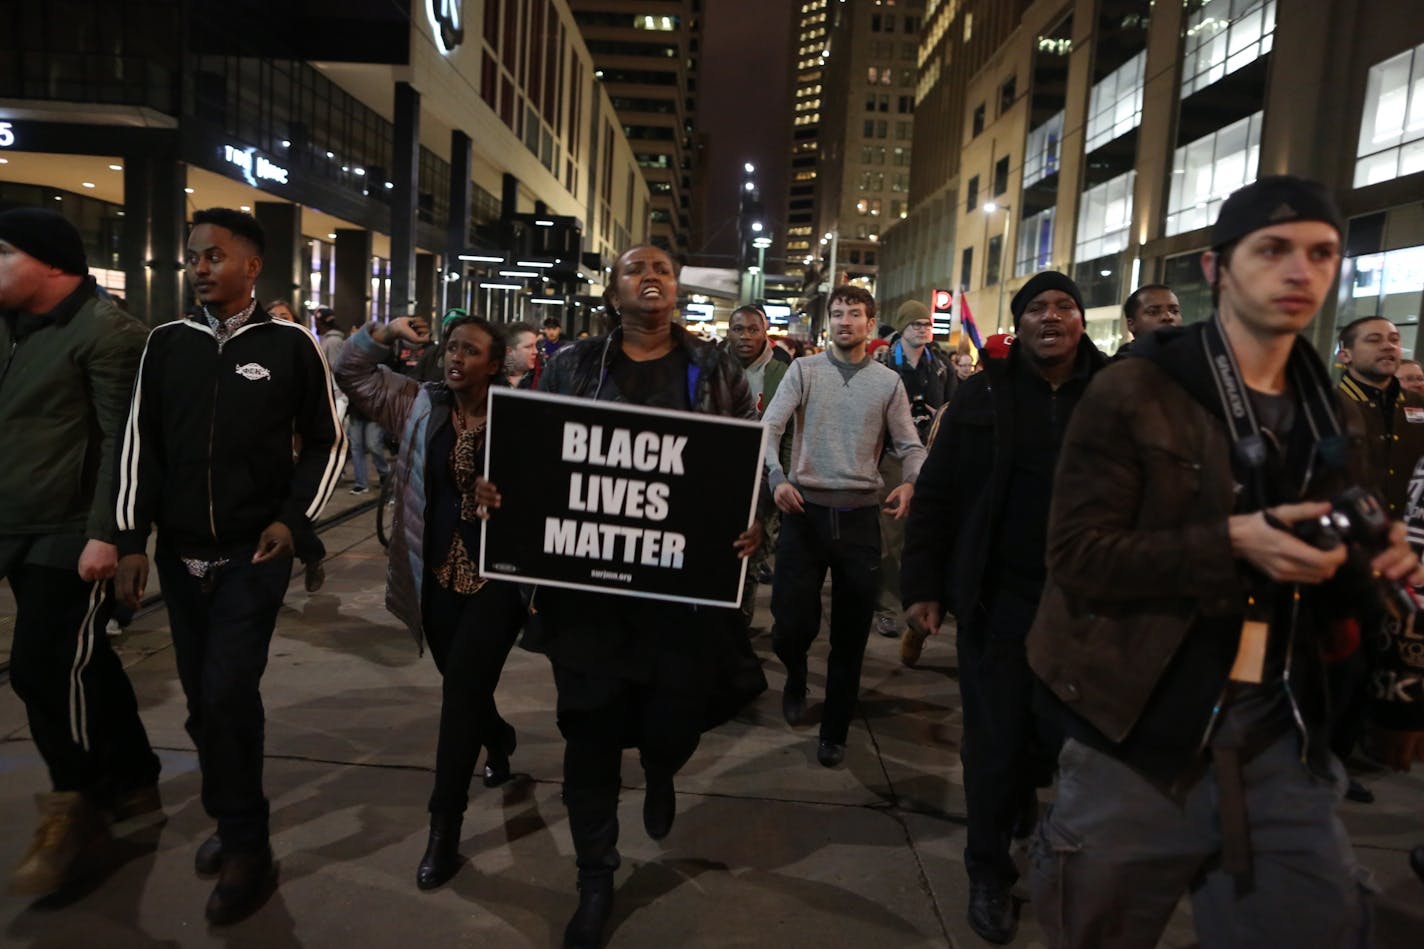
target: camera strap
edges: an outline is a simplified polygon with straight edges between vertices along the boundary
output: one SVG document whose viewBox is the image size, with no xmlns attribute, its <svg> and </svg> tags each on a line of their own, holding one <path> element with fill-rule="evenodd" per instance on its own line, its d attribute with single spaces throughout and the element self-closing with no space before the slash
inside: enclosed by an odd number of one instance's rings
<svg viewBox="0 0 1424 949">
<path fill-rule="evenodd" d="M 1256 508 L 1264 511 L 1270 500 L 1266 480 L 1267 475 L 1268 445 L 1255 414 L 1235 356 L 1222 333 L 1218 315 L 1214 315 L 1204 328 L 1201 338 L 1228 431 L 1232 440 L 1233 456 L 1251 492 L 1251 499 Z M 1302 344 L 1298 339 L 1288 359 L 1287 374 L 1311 431 L 1312 445 L 1311 461 L 1302 477 L 1301 490 L 1308 484 L 1316 461 L 1328 469 L 1344 468 L 1348 446 L 1330 400 L 1328 375 L 1312 352 L 1302 350 Z"/>
</svg>

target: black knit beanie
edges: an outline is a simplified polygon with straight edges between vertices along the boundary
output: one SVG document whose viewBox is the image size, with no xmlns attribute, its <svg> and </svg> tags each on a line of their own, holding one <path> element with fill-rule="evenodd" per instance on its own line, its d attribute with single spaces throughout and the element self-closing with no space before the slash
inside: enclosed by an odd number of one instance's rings
<svg viewBox="0 0 1424 949">
<path fill-rule="evenodd" d="M 1081 314 L 1084 310 L 1083 301 L 1078 287 L 1072 279 L 1063 273 L 1055 271 L 1044 271 L 1033 276 L 1013 297 L 1010 304 L 1014 329 L 1018 329 L 1020 319 L 1028 304 L 1039 294 L 1049 290 L 1059 290 L 1071 296 L 1077 305 Z"/>
<path fill-rule="evenodd" d="M 29 207 L 21 207 L 0 212 L 0 238 L 44 264 L 55 267 L 67 273 L 82 276 L 88 275 L 86 255 L 81 236 L 75 226 L 60 214 L 44 209 Z"/>
</svg>

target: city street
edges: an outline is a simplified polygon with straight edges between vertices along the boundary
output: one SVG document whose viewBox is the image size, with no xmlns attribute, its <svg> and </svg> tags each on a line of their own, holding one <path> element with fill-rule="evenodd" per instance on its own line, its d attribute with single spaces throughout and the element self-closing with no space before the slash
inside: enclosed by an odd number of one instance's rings
<svg viewBox="0 0 1424 949">
<path fill-rule="evenodd" d="M 384 557 L 369 512 L 328 530 L 327 586 L 311 596 L 295 578 L 278 624 L 264 687 L 268 721 L 266 778 L 281 882 L 276 895 L 253 918 L 223 931 L 206 927 L 202 908 L 212 883 L 193 876 L 192 853 L 213 828 L 198 800 L 198 778 L 162 609 L 141 616 L 119 642 L 152 739 L 162 755 L 166 824 L 119 833 L 98 864 L 102 882 L 32 905 L 0 896 L 0 945 L 37 947 L 246 946 L 268 947 L 552 946 L 575 904 L 573 852 L 559 795 L 561 744 L 555 727 L 553 686 L 545 658 L 516 648 L 497 694 L 502 711 L 519 731 L 514 767 L 525 776 L 500 790 L 474 786 L 462 838 L 467 863 L 451 883 L 428 894 L 415 889 L 415 867 L 423 851 L 440 690 L 436 670 L 383 608 Z M 949 637 L 931 641 L 920 670 L 901 668 L 895 641 L 871 635 L 860 710 L 844 767 L 828 771 L 815 763 L 815 725 L 792 731 L 779 715 L 781 671 L 770 653 L 766 588 L 762 588 L 757 641 L 772 688 L 737 720 L 709 735 L 678 781 L 679 813 L 671 835 L 659 845 L 641 827 L 642 777 L 634 753 L 625 756 L 621 852 L 610 945 L 626 947 L 737 946 L 983 946 L 966 924 L 958 702 Z M 1379 803 L 1345 808 L 1351 834 L 1380 888 L 1377 946 L 1410 947 L 1424 928 L 1424 887 L 1406 868 L 1408 847 L 1424 841 L 1424 776 L 1367 775 Z M 27 843 L 34 824 L 33 794 L 49 787 L 17 699 L 8 687 L 0 695 L 0 865 L 8 873 Z M 811 719 L 818 717 L 825 636 L 811 659 Z M 1185 906 L 1169 931 L 1167 946 L 1195 944 Z M 1042 946 L 1027 906 L 1016 946 Z"/>
</svg>

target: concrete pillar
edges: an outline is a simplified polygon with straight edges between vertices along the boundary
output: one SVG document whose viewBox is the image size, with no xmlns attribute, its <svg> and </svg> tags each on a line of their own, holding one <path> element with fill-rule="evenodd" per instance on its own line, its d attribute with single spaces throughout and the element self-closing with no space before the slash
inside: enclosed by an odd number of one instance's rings
<svg viewBox="0 0 1424 949">
<path fill-rule="evenodd" d="M 445 251 L 445 269 L 455 274 L 458 279 L 448 279 L 448 274 L 442 275 L 446 307 L 463 306 L 467 291 L 465 277 L 467 270 L 458 257 L 468 249 L 472 201 L 472 145 L 470 137 L 464 131 L 454 130 L 451 136 L 450 163 L 449 213 Z"/>
<path fill-rule="evenodd" d="M 257 280 L 256 290 L 259 303 L 264 306 L 275 300 L 287 300 L 291 305 L 294 313 L 301 313 L 303 289 L 303 253 L 307 248 L 300 232 L 301 206 L 285 202 L 257 201 L 254 206 L 254 215 L 265 231 L 266 247 L 262 272 Z"/>
<path fill-rule="evenodd" d="M 152 326 L 182 316 L 184 301 L 182 290 L 183 259 L 186 244 L 185 205 L 186 166 L 178 160 L 176 137 L 150 153 L 127 156 L 124 165 L 124 201 L 125 211 L 120 259 L 125 275 L 125 298 L 130 313 Z"/>
<path fill-rule="evenodd" d="M 409 312 L 416 305 L 416 249 L 415 238 L 419 184 L 420 129 L 420 93 L 407 82 L 397 82 L 395 86 L 395 109 L 391 209 L 391 312 L 398 315 Z"/>
<path fill-rule="evenodd" d="M 337 319 L 337 325 L 344 330 L 366 323 L 370 307 L 370 279 L 373 242 L 371 233 L 364 229 L 337 229 L 335 243 L 335 278 L 332 292 L 333 306 Z"/>
<path fill-rule="evenodd" d="M 443 313 L 436 313 L 435 309 L 441 302 L 437 288 L 437 282 L 441 278 L 436 265 L 438 258 L 434 254 L 419 252 L 416 257 L 416 264 L 414 284 L 414 306 L 412 312 L 431 318 L 433 322 L 438 322 Z"/>
</svg>

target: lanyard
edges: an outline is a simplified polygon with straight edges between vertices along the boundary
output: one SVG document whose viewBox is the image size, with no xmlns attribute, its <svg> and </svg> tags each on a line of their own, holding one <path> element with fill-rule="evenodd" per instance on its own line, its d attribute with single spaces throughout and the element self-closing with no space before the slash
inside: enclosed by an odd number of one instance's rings
<svg viewBox="0 0 1424 949">
<path fill-rule="evenodd" d="M 1259 509 L 1267 508 L 1269 501 L 1266 482 L 1267 443 L 1258 422 L 1234 354 L 1226 342 L 1217 316 L 1213 316 L 1204 328 L 1201 338 L 1233 447 L 1234 460 L 1244 470 L 1254 505 Z M 1293 349 L 1287 367 L 1288 378 L 1297 394 L 1312 435 L 1312 457 L 1301 479 L 1302 490 L 1309 482 L 1316 459 L 1328 469 L 1344 468 L 1348 446 L 1328 397 L 1328 380 L 1317 360 L 1302 357 Z"/>
</svg>

